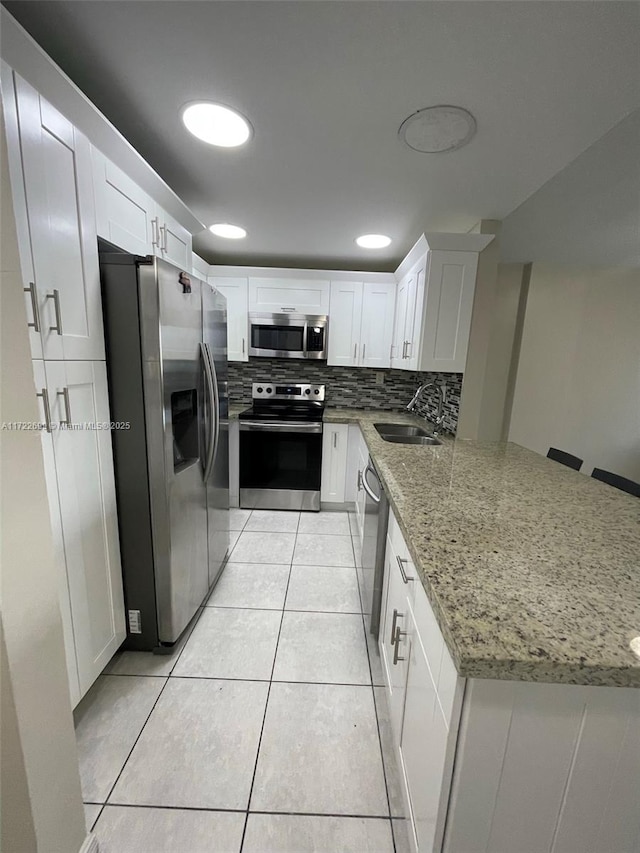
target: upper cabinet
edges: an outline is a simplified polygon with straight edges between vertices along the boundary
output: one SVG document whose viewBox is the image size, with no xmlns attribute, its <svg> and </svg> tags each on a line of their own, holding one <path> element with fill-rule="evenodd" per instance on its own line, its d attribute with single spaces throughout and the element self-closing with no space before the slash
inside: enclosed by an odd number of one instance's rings
<svg viewBox="0 0 640 853">
<path fill-rule="evenodd" d="M 7 133 L 12 170 L 15 212 L 22 243 L 21 254 L 31 331 L 32 357 L 50 360 L 76 359 L 99 360 L 105 357 L 103 333 L 90 144 L 84 135 L 46 101 L 26 81 L 3 68 L 3 93 L 7 108 Z M 16 179 L 21 170 L 23 175 L 22 188 Z"/>
<path fill-rule="evenodd" d="M 153 254 L 170 262 L 188 272 L 192 271 L 192 241 L 190 233 L 185 229 L 120 169 L 93 146 L 92 155 L 95 191 L 97 234 L 124 250 L 136 254 L 144 255 Z"/>
<path fill-rule="evenodd" d="M 192 252 L 191 266 L 192 274 L 203 281 L 207 281 L 209 274 L 209 264 L 196 254 Z"/>
<path fill-rule="evenodd" d="M 227 352 L 229 361 L 248 361 L 248 278 L 209 275 L 208 282 L 225 296 L 227 300 Z"/>
<path fill-rule="evenodd" d="M 414 371 L 464 372 L 472 312 L 479 252 L 491 242 L 493 235 L 440 233 L 423 236 L 400 266 L 391 362 L 391 367 Z"/>
<path fill-rule="evenodd" d="M 329 280 L 296 278 L 278 278 L 249 276 L 249 311 L 265 313 L 294 313 L 316 315 L 327 315 L 329 311 L 329 293 L 330 285 Z"/>
<path fill-rule="evenodd" d="M 329 314 L 328 361 L 330 365 L 388 368 L 391 364 L 390 360 L 396 287 L 394 281 L 377 283 L 331 280 Z"/>
</svg>

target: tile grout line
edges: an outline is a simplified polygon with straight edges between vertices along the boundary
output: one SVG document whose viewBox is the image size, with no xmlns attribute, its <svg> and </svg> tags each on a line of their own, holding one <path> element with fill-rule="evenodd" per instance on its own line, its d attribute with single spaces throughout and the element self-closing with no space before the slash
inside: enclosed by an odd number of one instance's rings
<svg viewBox="0 0 640 853">
<path fill-rule="evenodd" d="M 182 805 L 178 806 L 149 804 L 109 803 L 83 803 L 83 805 L 98 805 L 104 808 L 122 808 L 131 809 L 135 808 L 174 811 L 183 811 L 246 815 L 247 813 L 259 815 L 324 817 L 339 818 L 353 818 L 360 819 L 389 820 L 385 815 L 317 812 L 280 811 L 260 809 L 252 810 L 242 809 L 214 808 Z"/>
<path fill-rule="evenodd" d="M 294 541 L 294 545 L 289 566 L 289 572 L 281 614 L 280 625 L 276 642 L 272 666 L 267 693 L 262 723 L 257 748 L 254 766 L 247 802 L 246 813 L 240 846 L 238 853 L 242 853 L 248 824 L 251 803 L 259 759 L 262 741 L 268 708 L 270 695 L 276 663 L 280 639 L 285 612 L 285 607 L 287 598 L 293 563 L 293 557 L 297 540 L 297 532 L 300 522 L 300 516 L 299 514 Z"/>
<path fill-rule="evenodd" d="M 393 853 L 397 853 L 393 828 L 393 822 L 390 797 L 389 792 L 380 725 L 375 694 L 375 688 L 373 674 L 373 669 L 371 663 L 371 655 L 367 635 L 366 614 L 364 613 L 365 607 L 362 590 L 360 584 L 360 577 L 356 565 L 356 574 L 362 610 L 362 626 L 364 634 L 364 639 L 371 682 L 371 693 L 376 721 L 376 723 L 384 783 L 387 802 L 389 827 L 391 835 Z M 354 541 L 352 536 L 352 546 L 354 561 L 357 564 Z"/>
</svg>

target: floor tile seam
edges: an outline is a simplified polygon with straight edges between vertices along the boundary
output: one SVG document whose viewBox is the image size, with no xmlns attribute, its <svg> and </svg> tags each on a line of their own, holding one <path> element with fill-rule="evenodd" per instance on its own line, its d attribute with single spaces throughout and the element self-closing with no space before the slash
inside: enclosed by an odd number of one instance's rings
<svg viewBox="0 0 640 853">
<path fill-rule="evenodd" d="M 249 814 L 249 810 L 251 803 L 261 748 L 272 685 L 278 650 L 284 617 L 284 602 L 281 614 L 280 624 L 275 646 L 271 671 L 261 726 L 257 747 L 252 776 L 247 799 L 247 806 L 240 846 L 239 853 L 243 850 L 247 827 Z M 290 562 L 284 601 L 286 601 L 291 576 L 292 564 Z M 294 541 L 294 551 L 295 549 L 295 539 Z"/>
<path fill-rule="evenodd" d="M 254 814 L 259 815 L 288 816 L 347 818 L 379 820 L 389 820 L 388 816 L 376 814 L 346 813 L 322 811 L 307 811 L 264 809 L 236 809 L 220 807 L 214 807 L 158 804 L 142 803 L 107 803 L 102 804 L 96 803 L 86 803 L 90 805 L 100 805 L 104 808 L 124 808 L 129 809 L 138 808 L 152 810 L 185 811 L 229 814 L 248 815 Z"/>
<path fill-rule="evenodd" d="M 134 750 L 142 734 L 160 699 L 170 681 L 170 677 L 166 676 L 165 684 L 164 684 L 152 706 L 133 744 L 124 761 L 120 770 L 105 799 L 105 805 L 108 803 Z"/>
<path fill-rule="evenodd" d="M 361 610 L 351 610 L 347 611 L 331 610 L 318 610 L 282 607 L 276 608 L 242 606 L 238 605 L 206 605 L 209 609 L 230 610 L 247 610 L 269 612 L 284 612 L 311 613 L 322 613 L 344 615 L 364 615 Z"/>
</svg>

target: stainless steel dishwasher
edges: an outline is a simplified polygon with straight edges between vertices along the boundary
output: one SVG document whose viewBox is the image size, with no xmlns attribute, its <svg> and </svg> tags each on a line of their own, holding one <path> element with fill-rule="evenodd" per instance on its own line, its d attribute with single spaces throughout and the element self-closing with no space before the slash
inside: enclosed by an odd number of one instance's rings
<svg viewBox="0 0 640 853">
<path fill-rule="evenodd" d="M 361 483 L 366 495 L 363 538 L 360 566 L 358 572 L 362 608 L 367 620 L 370 632 L 377 638 L 379 631 L 387 528 L 389 510 L 388 501 L 379 476 L 370 456 L 362 476 Z"/>
</svg>

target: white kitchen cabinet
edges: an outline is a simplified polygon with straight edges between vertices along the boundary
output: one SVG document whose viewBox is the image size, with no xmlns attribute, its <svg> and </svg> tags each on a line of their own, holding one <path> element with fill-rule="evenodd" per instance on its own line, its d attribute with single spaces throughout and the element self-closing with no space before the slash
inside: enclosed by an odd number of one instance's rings
<svg viewBox="0 0 640 853">
<path fill-rule="evenodd" d="M 429 258 L 428 283 L 425 292 L 420 350 L 416 368 L 421 371 L 464 372 L 465 367 L 474 296 L 478 259 L 477 252 L 445 251 L 432 251 Z"/>
<path fill-rule="evenodd" d="M 273 278 L 249 276 L 249 311 L 267 313 L 296 313 L 314 315 L 327 315 L 329 311 L 329 300 L 330 284 L 329 280 L 296 278 Z"/>
<path fill-rule="evenodd" d="M 190 233 L 157 204 L 155 222 L 156 233 L 155 248 L 155 255 L 173 264 L 182 270 L 187 272 L 191 270 L 192 262 L 192 238 Z"/>
<path fill-rule="evenodd" d="M 420 324 L 416 322 L 417 317 L 416 308 L 419 288 L 423 290 L 426 265 L 426 255 L 410 270 L 404 275 L 398 283 L 397 289 L 391 358 L 391 368 L 416 370 L 409 365 L 416 360 L 417 344 L 416 336 L 420 334 Z"/>
<path fill-rule="evenodd" d="M 323 432 L 321 487 L 321 501 L 328 503 L 345 503 L 345 497 L 348 445 L 348 424 L 324 424 Z"/>
<path fill-rule="evenodd" d="M 40 399 L 42 419 L 51 421 L 51 432 L 42 436 L 54 539 L 61 572 L 61 605 L 71 691 L 74 704 L 85 694 L 125 638 L 125 620 L 116 508 L 106 369 L 104 362 L 80 361 L 34 363 L 36 390 L 40 395 L 45 388 L 49 400 Z"/>
<path fill-rule="evenodd" d="M 97 234 L 127 252 L 142 255 L 154 254 L 156 238 L 156 204 L 142 189 L 98 150 L 92 145 L 92 154 L 96 208 Z"/>
<path fill-rule="evenodd" d="M 90 143 L 66 118 L 41 97 L 35 89 L 18 76 L 14 74 L 19 134 L 19 147 L 24 183 L 24 195 L 14 195 L 14 205 L 19 206 L 21 200 L 25 201 L 34 282 L 25 281 L 25 287 L 33 286 L 33 304 L 29 306 L 29 316 L 39 329 L 41 345 L 33 347 L 32 356 L 48 359 L 105 359 Z M 17 152 L 15 146 L 11 146 L 14 158 Z M 14 174 L 20 169 L 14 162 Z M 23 242 L 22 257 L 27 252 Z M 18 209 L 17 219 L 24 215 Z"/>
<path fill-rule="evenodd" d="M 413 371 L 463 372 L 465 367 L 478 261 L 478 251 L 432 249 L 417 261 L 409 271 L 403 274 L 398 284 L 391 364 L 395 368 Z M 456 242 L 463 244 L 465 235 L 448 235 L 459 238 Z M 478 235 L 466 235 L 469 241 L 477 241 Z"/>
<path fill-rule="evenodd" d="M 209 274 L 209 264 L 203 259 L 196 254 L 192 252 L 191 269 L 193 275 L 203 281 L 207 281 Z"/>
<path fill-rule="evenodd" d="M 400 743 L 406 683 L 407 648 L 409 609 L 404 581 L 397 566 L 397 554 L 389 537 L 387 537 L 379 639 L 379 646 L 389 705 L 390 718 L 394 741 L 396 745 Z"/>
<path fill-rule="evenodd" d="M 359 351 L 361 347 L 360 333 L 362 320 L 363 282 L 335 280 L 330 283 L 328 346 L 327 364 L 331 365 L 346 366 L 356 366 L 359 362 Z"/>
<path fill-rule="evenodd" d="M 384 369 L 391 365 L 390 359 L 395 301 L 395 284 L 391 282 L 371 283 L 370 282 L 331 281 L 329 315 L 328 364 L 333 365 L 368 367 Z"/>
<path fill-rule="evenodd" d="M 227 324 L 228 338 L 227 345 L 229 361 L 237 361 L 244 362 L 248 361 L 248 278 L 225 277 L 213 275 L 209 275 L 208 282 L 223 294 L 227 300 Z"/>
</svg>

